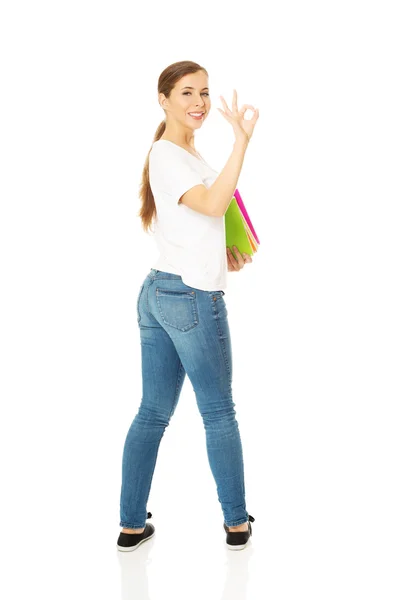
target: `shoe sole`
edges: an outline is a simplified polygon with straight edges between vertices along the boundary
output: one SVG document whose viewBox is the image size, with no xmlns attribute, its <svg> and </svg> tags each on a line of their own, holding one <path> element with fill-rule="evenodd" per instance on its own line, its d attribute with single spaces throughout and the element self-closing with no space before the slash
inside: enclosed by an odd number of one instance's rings
<svg viewBox="0 0 400 600">
<path fill-rule="evenodd" d="M 150 539 L 155 535 L 155 530 L 152 534 L 140 541 L 135 545 L 130 547 L 126 547 L 120 546 L 117 544 L 117 549 L 120 551 L 124 552 L 128 552 L 136 550 L 139 546 Z"/>
<path fill-rule="evenodd" d="M 248 546 L 251 538 L 251 535 L 248 540 L 245 544 L 239 545 L 232 545 L 225 542 L 226 547 L 231 550 L 235 551 L 238 550 L 242 550 Z"/>
</svg>

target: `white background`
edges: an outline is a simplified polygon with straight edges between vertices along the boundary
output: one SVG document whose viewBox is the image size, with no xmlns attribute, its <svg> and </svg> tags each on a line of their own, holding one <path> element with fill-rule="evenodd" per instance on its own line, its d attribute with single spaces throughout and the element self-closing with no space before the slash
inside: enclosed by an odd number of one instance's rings
<svg viewBox="0 0 400 600">
<path fill-rule="evenodd" d="M 399 21 L 395 15 L 396 2 L 272 2 L 268 3 L 202 2 L 137 3 L 112 1 L 22 2 L 3 1 L 0 16 L 1 190 L 0 245 L 1 443 L 2 473 L 1 516 L 3 556 L 1 585 L 9 598 L 104 598 L 245 600 L 399 598 L 400 521 L 399 458 L 399 186 Z M 187 378 L 177 409 L 161 443 L 148 505 L 157 535 L 134 553 L 117 553 L 121 460 L 125 436 L 141 400 L 140 341 L 135 312 L 138 289 L 157 256 L 154 240 L 140 228 L 138 191 L 144 161 L 163 113 L 157 102 L 157 80 L 163 68 L 178 60 L 195 60 L 209 71 L 212 111 L 196 139 L 196 148 L 215 169 L 223 168 L 233 143 L 233 130 L 216 109 L 221 93 L 230 106 L 234 87 L 240 102 L 258 106 L 260 114 L 238 184 L 261 243 L 252 264 L 230 275 L 226 297 L 233 347 L 233 392 L 244 449 L 247 509 L 254 518 L 252 543 L 243 553 L 226 550 L 222 514 L 207 458 L 203 425 Z"/>
</svg>

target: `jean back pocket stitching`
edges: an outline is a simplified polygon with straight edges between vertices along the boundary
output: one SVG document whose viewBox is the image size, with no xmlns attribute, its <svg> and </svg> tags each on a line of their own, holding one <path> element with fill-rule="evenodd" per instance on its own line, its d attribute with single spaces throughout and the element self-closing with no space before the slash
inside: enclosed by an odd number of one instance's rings
<svg viewBox="0 0 400 600">
<path fill-rule="evenodd" d="M 160 288 L 156 288 L 156 299 L 157 303 L 160 313 L 162 319 L 165 324 L 170 326 L 179 331 L 184 332 L 188 331 L 192 329 L 197 326 L 199 322 L 196 298 L 195 292 L 184 291 L 174 290 L 164 290 Z M 172 297 L 174 296 L 179 297 L 187 297 L 191 302 L 191 308 L 193 321 L 187 326 L 183 327 L 179 327 L 175 324 L 168 321 L 164 311 L 162 309 L 160 298 L 161 296 Z"/>
</svg>

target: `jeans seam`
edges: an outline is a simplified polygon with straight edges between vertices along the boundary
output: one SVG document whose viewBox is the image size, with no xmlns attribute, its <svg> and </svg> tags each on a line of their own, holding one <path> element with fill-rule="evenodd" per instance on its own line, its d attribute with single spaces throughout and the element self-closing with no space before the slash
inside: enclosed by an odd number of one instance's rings
<svg viewBox="0 0 400 600">
<path fill-rule="evenodd" d="M 248 517 L 245 521 L 241 520 L 233 521 L 235 522 L 228 524 L 225 520 L 225 524 L 228 526 L 226 527 L 231 527 L 246 523 L 250 520 L 249 519 Z"/>
<path fill-rule="evenodd" d="M 154 281 L 154 277 L 152 277 L 148 286 L 147 287 L 146 300 L 146 304 L 147 312 L 150 312 L 149 308 L 148 297 L 149 290 L 150 286 Z"/>
<path fill-rule="evenodd" d="M 216 322 L 219 336 L 222 346 L 224 359 L 227 370 L 229 374 L 229 376 L 231 376 L 231 372 L 229 368 L 229 365 L 227 357 L 225 344 L 219 324 L 219 315 L 216 309 L 216 307 L 213 300 L 213 307 L 216 317 Z"/>
<path fill-rule="evenodd" d="M 183 370 L 183 365 L 181 361 L 179 361 L 178 375 L 177 380 L 173 405 L 172 410 L 170 414 L 170 418 L 174 413 L 176 406 L 177 402 L 178 390 L 180 385 L 181 377 Z"/>
<path fill-rule="evenodd" d="M 144 290 L 144 283 L 142 283 L 137 300 L 137 307 L 136 305 L 137 311 L 137 316 L 138 324 L 140 324 L 142 317 L 139 306 L 140 304 L 141 297 Z"/>
<path fill-rule="evenodd" d="M 146 523 L 142 525 L 136 525 L 129 523 L 121 521 L 120 524 L 121 527 L 129 529 L 140 529 L 144 527 L 145 527 Z"/>
</svg>

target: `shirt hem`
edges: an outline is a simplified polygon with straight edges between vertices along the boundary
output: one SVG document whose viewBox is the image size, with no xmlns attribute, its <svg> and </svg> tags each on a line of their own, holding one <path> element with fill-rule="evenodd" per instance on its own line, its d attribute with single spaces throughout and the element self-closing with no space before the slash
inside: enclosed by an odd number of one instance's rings
<svg viewBox="0 0 400 600">
<path fill-rule="evenodd" d="M 157 270 L 168 272 L 172 274 L 178 275 L 182 277 L 182 282 L 186 285 L 190 287 L 204 291 L 226 291 L 228 287 L 226 279 L 224 284 L 222 280 L 217 280 L 197 279 L 196 277 L 192 277 L 190 274 L 188 275 L 183 272 L 160 260 L 159 260 L 154 263 L 153 268 Z"/>
</svg>

